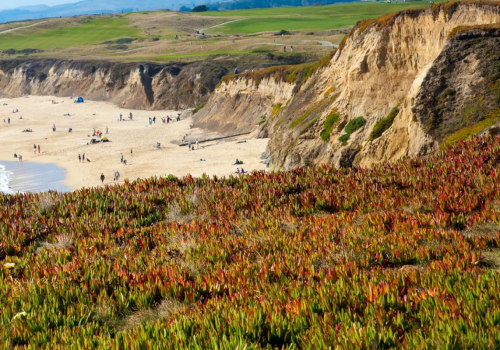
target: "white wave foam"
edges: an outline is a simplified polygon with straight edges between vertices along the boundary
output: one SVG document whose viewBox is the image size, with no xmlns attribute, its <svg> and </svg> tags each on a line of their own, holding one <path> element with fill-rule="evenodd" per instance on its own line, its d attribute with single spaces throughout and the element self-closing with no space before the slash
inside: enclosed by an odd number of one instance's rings
<svg viewBox="0 0 500 350">
<path fill-rule="evenodd" d="M 9 187 L 11 176 L 12 178 L 12 173 L 6 170 L 5 166 L 1 164 L 0 165 L 0 192 L 2 192 L 8 194 L 12 194 L 15 192 Z"/>
</svg>

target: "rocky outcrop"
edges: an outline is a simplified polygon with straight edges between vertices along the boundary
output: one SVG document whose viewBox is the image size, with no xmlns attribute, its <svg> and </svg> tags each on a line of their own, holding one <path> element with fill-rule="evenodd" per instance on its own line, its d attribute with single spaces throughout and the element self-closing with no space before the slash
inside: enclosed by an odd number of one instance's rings
<svg viewBox="0 0 500 350">
<path fill-rule="evenodd" d="M 394 161 L 403 157 L 427 154 L 434 151 L 453 134 L 488 118 L 492 123 L 500 101 L 494 98 L 498 93 L 498 35 L 495 23 L 500 23 L 500 4 L 495 2 L 468 1 L 444 3 L 420 10 L 409 10 L 372 20 L 359 22 L 352 30 L 326 65 L 322 65 L 304 81 L 294 82 L 291 95 L 276 114 L 270 107 L 278 102 L 268 96 L 263 104 L 260 85 L 245 81 L 245 77 L 235 77 L 238 94 L 228 97 L 230 85 L 218 88 L 206 105 L 211 107 L 229 100 L 231 108 L 218 113 L 219 127 L 233 128 L 248 117 L 255 123 L 262 112 L 266 112 L 265 118 L 261 118 L 260 135 L 270 137 L 271 162 L 275 167 L 284 169 L 311 164 L 332 162 L 339 166 L 368 166 L 381 161 Z M 470 104 L 482 99 L 485 109 L 480 113 L 465 113 Z M 290 91 L 289 81 L 275 79 L 275 83 L 284 86 Z M 246 96 L 242 109 L 234 97 Z M 202 110 L 203 119 L 209 119 L 210 109 Z"/>
</svg>

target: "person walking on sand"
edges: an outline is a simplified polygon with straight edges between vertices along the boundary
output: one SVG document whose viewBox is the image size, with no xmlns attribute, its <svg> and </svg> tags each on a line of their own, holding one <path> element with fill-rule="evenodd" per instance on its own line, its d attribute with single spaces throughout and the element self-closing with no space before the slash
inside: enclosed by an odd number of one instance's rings
<svg viewBox="0 0 500 350">
<path fill-rule="evenodd" d="M 123 153 L 120 154 L 120 159 L 121 163 L 123 163 L 124 157 L 123 158 Z"/>
<path fill-rule="evenodd" d="M 120 174 L 118 170 L 115 171 L 114 181 L 118 181 L 118 180 L 120 176 Z"/>
<path fill-rule="evenodd" d="M 53 132 L 55 132 L 56 131 L 56 127 L 54 122 L 52 128 Z"/>
<path fill-rule="evenodd" d="M 10 126 L 10 117 L 8 117 L 7 121 Z"/>
<path fill-rule="evenodd" d="M 82 160 L 81 156 L 79 153 L 78 156 L 79 162 L 83 161 Z"/>
<path fill-rule="evenodd" d="M 132 147 L 130 151 L 130 156 L 133 156 L 133 152 Z"/>
<path fill-rule="evenodd" d="M 83 153 L 82 156 L 82 161 L 85 162 L 85 153 Z"/>
<path fill-rule="evenodd" d="M 102 173 L 101 172 L 100 179 L 103 184 L 105 177 L 103 173 Z"/>
<path fill-rule="evenodd" d="M 33 147 L 34 152 L 36 155 L 36 151 L 37 149 L 36 144 L 34 144 Z"/>
<path fill-rule="evenodd" d="M 37 146 L 38 154 L 40 154 L 40 145 Z"/>
</svg>

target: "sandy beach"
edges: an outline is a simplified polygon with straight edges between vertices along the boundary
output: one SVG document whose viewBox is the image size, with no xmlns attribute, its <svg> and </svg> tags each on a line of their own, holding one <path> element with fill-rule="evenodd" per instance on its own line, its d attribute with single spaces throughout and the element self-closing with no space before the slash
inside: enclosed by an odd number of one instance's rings
<svg viewBox="0 0 500 350">
<path fill-rule="evenodd" d="M 52 163 L 67 170 L 64 184 L 74 190 L 82 187 L 101 186 L 100 173 L 105 175 L 104 184 L 121 183 L 126 179 L 132 179 L 171 174 L 180 177 L 187 175 L 200 176 L 204 173 L 209 175 L 226 176 L 235 173 L 237 167 L 242 167 L 247 171 L 267 169 L 261 161 L 261 155 L 265 150 L 269 139 L 257 139 L 246 136 L 223 140 L 198 143 L 198 149 L 189 151 L 187 146 L 179 146 L 183 139 L 192 140 L 196 149 L 195 139 L 202 141 L 217 135 L 191 128 L 192 118 L 182 115 L 180 121 L 162 122 L 162 118 L 176 116 L 178 111 L 149 111 L 122 109 L 108 102 L 85 101 L 84 103 L 73 103 L 75 98 L 44 96 L 28 96 L 14 99 L 0 98 L 0 160 L 15 161 L 14 154 L 22 155 L 23 161 L 43 163 Z M 110 141 L 91 144 L 91 139 L 99 140 L 98 136 L 93 136 L 94 129 L 102 132 L 102 138 L 107 137 Z M 119 180 L 115 182 L 113 178 L 116 170 L 121 174 Z M 89 161 L 80 162 L 78 156 L 84 154 Z M 236 158 L 244 161 L 243 165 L 233 165 Z M 34 152 L 33 145 L 40 146 L 40 153 Z M 150 125 L 149 118 L 156 117 L 156 122 Z M 126 165 L 121 162 L 121 153 L 126 161 Z M 129 113 L 133 113 L 133 119 L 129 121 Z M 32 132 L 22 132 L 30 128 Z M 51 130 L 54 124 L 57 131 Z M 160 149 L 155 147 L 159 141 Z M 121 113 L 123 121 L 119 121 Z"/>
</svg>

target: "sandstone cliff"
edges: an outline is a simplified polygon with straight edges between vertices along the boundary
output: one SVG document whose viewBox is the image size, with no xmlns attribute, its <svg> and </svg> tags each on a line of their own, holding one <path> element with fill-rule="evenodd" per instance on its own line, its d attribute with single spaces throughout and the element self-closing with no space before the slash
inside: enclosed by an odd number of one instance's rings
<svg viewBox="0 0 500 350">
<path fill-rule="evenodd" d="M 315 67 L 303 67 L 306 71 L 286 80 L 272 71 L 266 79 L 261 78 L 254 84 L 248 75 L 236 76 L 221 84 L 197 117 L 198 123 L 227 129 L 260 124 L 260 135 L 270 137 L 271 163 L 278 168 L 287 169 L 297 166 L 330 162 L 343 166 L 359 165 L 368 166 L 381 161 L 393 161 L 406 156 L 424 155 L 437 150 L 439 145 L 447 142 L 468 127 L 472 133 L 497 122 L 499 117 L 499 42 L 500 4 L 496 2 L 471 1 L 446 3 L 419 10 L 409 10 L 357 24 L 328 62 Z M 268 91 L 287 92 L 274 95 Z M 216 119 L 217 123 L 209 124 Z"/>
<path fill-rule="evenodd" d="M 119 63 L 92 61 L 76 61 L 52 59 L 40 59 L 24 61 L 15 60 L 7 61 L 0 61 L 0 94 L 9 97 L 21 96 L 26 94 L 66 96 L 75 95 L 81 95 L 89 99 L 111 101 L 123 107 L 145 109 L 160 109 L 164 108 L 175 109 L 190 108 L 206 100 L 222 76 L 228 73 L 229 68 L 209 62 L 203 62 L 191 64 L 181 63 L 164 64 L 138 63 Z M 211 74 L 205 74 L 208 70 Z"/>
</svg>

